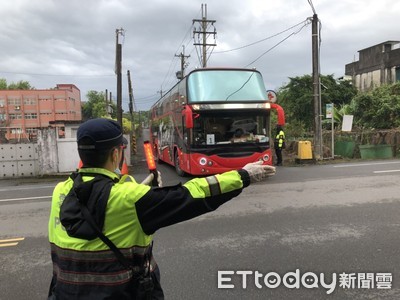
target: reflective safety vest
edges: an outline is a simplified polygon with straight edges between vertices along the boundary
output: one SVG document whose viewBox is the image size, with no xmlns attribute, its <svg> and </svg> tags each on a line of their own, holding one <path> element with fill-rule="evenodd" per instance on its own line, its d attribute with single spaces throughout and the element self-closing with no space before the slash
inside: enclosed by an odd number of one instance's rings
<svg viewBox="0 0 400 300">
<path fill-rule="evenodd" d="M 73 182 L 71 178 L 57 185 L 53 193 L 50 217 L 48 227 L 53 267 L 53 277 L 49 294 L 59 299 L 143 299 L 138 294 L 137 274 L 149 270 L 153 283 L 159 288 L 153 290 L 152 299 L 163 299 L 163 295 L 159 280 L 159 270 L 153 257 L 146 258 L 151 251 L 152 235 L 158 229 L 187 220 L 216 209 L 222 204 L 239 195 L 243 189 L 250 184 L 249 174 L 244 170 L 232 171 L 207 177 L 193 179 L 182 185 L 152 189 L 148 186 L 137 183 L 132 176 L 124 175 L 119 179 L 118 175 L 105 169 L 85 168 L 78 171 L 84 174 L 82 178 L 84 182 L 93 179 L 96 174 L 102 174 L 116 181 L 111 188 L 105 213 L 103 232 L 133 265 L 133 269 L 126 269 L 118 260 L 113 252 L 98 238 L 89 240 L 70 237 L 62 226 L 60 219 L 60 208 L 65 198 L 73 186 Z"/>
<path fill-rule="evenodd" d="M 285 135 L 283 131 L 284 130 L 280 130 L 278 134 L 276 135 L 275 140 L 275 148 L 283 149 L 283 145 L 285 140 Z"/>
<path fill-rule="evenodd" d="M 121 251 L 127 259 L 131 261 L 134 266 L 133 270 L 127 270 L 121 265 L 112 251 L 98 238 L 89 241 L 68 236 L 60 221 L 60 207 L 65 197 L 73 186 L 73 181 L 70 177 L 67 181 L 58 184 L 53 193 L 51 211 L 48 228 L 53 266 L 54 293 L 57 299 L 102 299 L 108 294 L 121 299 L 127 299 L 132 297 L 132 283 L 134 275 L 145 271 L 145 257 L 150 250 L 152 236 L 144 233 L 135 214 L 135 202 L 150 190 L 149 186 L 138 184 L 132 177 L 125 175 L 111 188 L 110 194 L 105 214 L 103 232 Z M 114 179 L 118 179 L 118 175 L 104 169 L 87 168 L 83 171 L 102 174 Z M 152 256 L 150 262 L 150 272 L 154 271 L 156 263 Z M 83 181 L 91 180 L 93 176 L 83 176 Z M 97 289 L 88 289 L 89 286 L 97 286 Z"/>
</svg>

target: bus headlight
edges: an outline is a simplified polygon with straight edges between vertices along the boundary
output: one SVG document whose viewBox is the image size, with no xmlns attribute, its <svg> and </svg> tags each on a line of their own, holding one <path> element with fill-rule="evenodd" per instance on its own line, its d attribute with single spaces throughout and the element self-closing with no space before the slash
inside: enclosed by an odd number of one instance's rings
<svg viewBox="0 0 400 300">
<path fill-rule="evenodd" d="M 267 154 L 266 153 L 263 157 L 263 159 L 265 162 L 269 161 L 269 155 Z"/>
<path fill-rule="evenodd" d="M 203 166 L 205 166 L 207 163 L 207 159 L 203 157 L 199 159 L 199 164 Z"/>
</svg>

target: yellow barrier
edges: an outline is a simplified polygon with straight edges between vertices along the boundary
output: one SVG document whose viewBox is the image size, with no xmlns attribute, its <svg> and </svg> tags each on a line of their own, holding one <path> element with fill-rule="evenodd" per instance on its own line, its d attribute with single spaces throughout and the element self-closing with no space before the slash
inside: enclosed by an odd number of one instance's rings
<svg viewBox="0 0 400 300">
<path fill-rule="evenodd" d="M 299 141 L 298 144 L 298 152 L 297 159 L 304 160 L 312 159 L 313 158 L 312 153 L 312 149 L 311 142 L 309 141 Z"/>
</svg>

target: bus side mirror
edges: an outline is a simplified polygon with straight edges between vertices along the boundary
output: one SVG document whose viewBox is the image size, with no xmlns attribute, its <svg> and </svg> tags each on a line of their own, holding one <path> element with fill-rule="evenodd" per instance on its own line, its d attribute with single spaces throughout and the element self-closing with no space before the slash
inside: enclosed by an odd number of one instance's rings
<svg viewBox="0 0 400 300">
<path fill-rule="evenodd" d="M 192 129 L 193 127 L 193 114 L 191 108 L 187 104 L 182 112 L 182 113 L 185 117 L 185 125 L 187 129 Z"/>
<path fill-rule="evenodd" d="M 271 108 L 276 110 L 277 111 L 277 115 L 278 119 L 277 125 L 281 125 L 281 126 L 285 125 L 285 116 L 283 108 L 279 105 L 275 103 L 271 103 Z"/>
</svg>

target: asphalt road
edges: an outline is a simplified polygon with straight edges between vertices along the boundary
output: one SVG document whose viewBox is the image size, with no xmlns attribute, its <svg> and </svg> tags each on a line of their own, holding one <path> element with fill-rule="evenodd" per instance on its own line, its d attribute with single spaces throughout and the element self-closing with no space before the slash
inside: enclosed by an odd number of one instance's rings
<svg viewBox="0 0 400 300">
<path fill-rule="evenodd" d="M 161 270 L 162 281 L 166 299 L 400 299 L 400 252 L 399 248 L 400 210 L 399 180 L 400 176 L 400 160 L 386 160 L 338 164 L 295 166 L 279 168 L 277 174 L 266 182 L 255 184 L 246 189 L 240 196 L 211 213 L 190 221 L 162 229 L 155 235 L 155 255 Z M 51 264 L 47 236 L 47 223 L 51 191 L 56 183 L 65 177 L 37 180 L 0 180 L 0 299 L 45 299 L 51 276 Z M 160 165 L 164 183 L 171 184 L 187 180 L 177 177 L 172 167 Z M 139 159 L 132 171 L 140 181 L 148 174 L 143 160 Z"/>
</svg>

